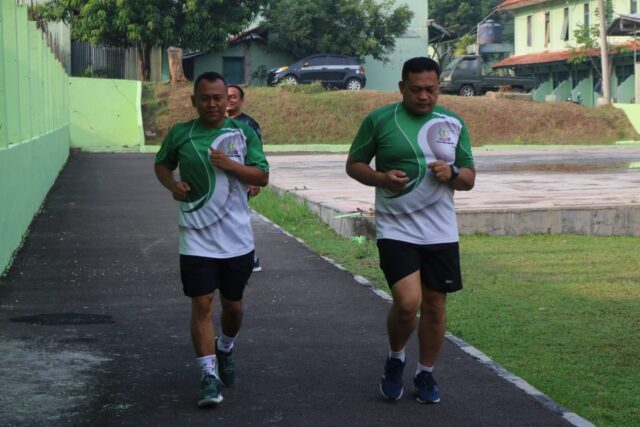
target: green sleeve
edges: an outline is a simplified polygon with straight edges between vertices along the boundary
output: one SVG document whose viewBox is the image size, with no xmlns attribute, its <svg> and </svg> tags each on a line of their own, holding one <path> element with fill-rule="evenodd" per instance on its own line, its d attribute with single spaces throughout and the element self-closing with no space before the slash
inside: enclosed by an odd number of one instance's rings
<svg viewBox="0 0 640 427">
<path fill-rule="evenodd" d="M 173 127 L 165 137 L 162 143 L 161 147 L 156 156 L 155 160 L 155 164 L 160 164 L 164 165 L 168 167 L 172 170 L 176 169 L 178 165 L 178 154 L 176 148 L 175 150 L 176 145 L 174 142 L 174 131 L 175 127 Z"/>
<path fill-rule="evenodd" d="M 246 136 L 247 152 L 245 161 L 245 165 L 257 167 L 267 173 L 269 172 L 269 165 L 267 161 L 266 156 L 264 153 L 263 146 L 260 139 L 254 130 L 248 126 L 242 128 Z"/>
<path fill-rule="evenodd" d="M 469 168 L 474 167 L 474 160 L 472 155 L 470 137 L 468 129 L 463 120 L 462 122 L 462 128 L 458 143 L 456 149 L 455 164 L 460 167 L 464 167 Z"/>
<path fill-rule="evenodd" d="M 369 164 L 376 154 L 377 146 L 375 135 L 375 127 L 370 116 L 367 116 L 363 121 L 352 143 L 349 154 L 352 159 L 359 162 L 363 162 Z"/>
</svg>

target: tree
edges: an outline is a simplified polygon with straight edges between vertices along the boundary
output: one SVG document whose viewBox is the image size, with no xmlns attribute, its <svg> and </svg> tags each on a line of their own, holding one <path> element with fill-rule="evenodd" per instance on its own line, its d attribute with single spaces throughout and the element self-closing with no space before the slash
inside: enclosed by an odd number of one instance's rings
<svg viewBox="0 0 640 427">
<path fill-rule="evenodd" d="M 289 52 L 298 58 L 316 53 L 328 52 L 352 56 L 362 59 L 366 56 L 372 56 L 375 60 L 388 61 L 387 55 L 395 48 L 395 39 L 406 31 L 414 13 L 405 5 L 393 8 L 395 0 L 269 0 L 263 12 L 264 22 L 263 26 L 275 35 L 270 40 L 271 47 Z"/>
<path fill-rule="evenodd" d="M 242 31 L 255 16 L 264 0 L 52 0 L 45 4 L 35 6 L 33 15 L 37 21 L 63 21 L 70 25 L 72 39 L 85 41 L 90 43 L 122 47 L 137 46 L 140 60 L 140 80 L 148 81 L 150 73 L 150 53 L 153 46 L 179 46 L 185 49 L 219 49 L 225 46 L 229 35 Z"/>
<path fill-rule="evenodd" d="M 496 6 L 503 2 L 500 0 L 473 0 L 465 2 L 461 2 L 457 0 L 429 0 L 429 18 L 448 28 L 461 36 L 469 32 L 475 32 L 476 25 L 495 10 Z M 491 18 L 497 22 L 502 22 L 502 13 L 493 14 Z"/>
</svg>

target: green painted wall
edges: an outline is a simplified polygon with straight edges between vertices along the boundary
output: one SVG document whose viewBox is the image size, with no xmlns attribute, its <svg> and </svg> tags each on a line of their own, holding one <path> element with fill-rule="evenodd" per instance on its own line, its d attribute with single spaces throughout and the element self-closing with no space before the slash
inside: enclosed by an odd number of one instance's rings
<svg viewBox="0 0 640 427">
<path fill-rule="evenodd" d="M 119 80 L 88 78 L 74 78 L 69 78 L 70 114 L 70 129 L 71 147 L 91 151 L 139 151 L 140 146 L 144 145 L 144 137 L 140 107 L 141 95 L 141 82 L 132 80 Z"/>
<path fill-rule="evenodd" d="M 39 208 L 68 157 L 69 149 L 69 115 L 68 78 L 61 63 L 55 59 L 42 35 L 33 22 L 27 22 L 27 6 L 17 6 L 15 1 L 1 1 L 0 6 L 0 201 L 0 273 L 5 270 Z"/>
<path fill-rule="evenodd" d="M 21 143 L 0 150 L 0 200 L 4 201 L 0 205 L 0 236 L 2 236 L 0 247 L 0 273 L 6 268 L 15 250 L 19 247 L 23 237 L 27 231 L 33 217 L 38 211 L 49 190 L 54 183 L 60 171 L 66 162 L 69 151 L 69 139 L 68 126 Z"/>
<path fill-rule="evenodd" d="M 387 91 L 394 91 L 398 90 L 398 83 L 401 78 L 401 72 L 403 64 L 408 59 L 418 56 L 428 56 L 428 51 L 429 39 L 428 30 L 426 25 L 428 17 L 428 0 L 398 0 L 395 5 L 407 4 L 414 13 L 413 19 L 404 37 L 396 38 L 396 45 L 394 51 L 389 54 L 389 62 L 376 61 L 369 57 L 365 59 L 364 65 L 367 78 L 366 89 L 382 90 Z"/>
</svg>

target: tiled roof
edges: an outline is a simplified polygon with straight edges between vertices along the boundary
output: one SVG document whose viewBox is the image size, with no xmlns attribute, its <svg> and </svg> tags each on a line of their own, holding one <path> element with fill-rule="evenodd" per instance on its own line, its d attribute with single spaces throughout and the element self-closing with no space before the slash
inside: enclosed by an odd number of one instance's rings
<svg viewBox="0 0 640 427">
<path fill-rule="evenodd" d="M 531 5 L 548 2 L 550 0 L 506 0 L 496 7 L 498 10 L 502 10 L 515 9 Z"/>
<path fill-rule="evenodd" d="M 513 55 L 504 59 L 493 65 L 493 68 L 499 68 L 516 66 L 540 64 L 559 62 L 563 62 L 570 58 L 573 54 L 573 50 L 567 50 L 563 51 L 550 51 L 538 53 L 519 55 Z M 586 52 L 590 56 L 600 56 L 600 49 L 592 49 Z M 633 49 L 633 42 L 629 42 L 625 44 L 629 49 Z M 640 50 L 640 41 L 636 41 L 636 49 Z"/>
</svg>

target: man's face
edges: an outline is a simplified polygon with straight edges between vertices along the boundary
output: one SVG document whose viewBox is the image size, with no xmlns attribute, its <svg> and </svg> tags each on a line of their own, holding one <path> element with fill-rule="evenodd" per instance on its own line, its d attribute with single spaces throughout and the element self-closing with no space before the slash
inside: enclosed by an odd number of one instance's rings
<svg viewBox="0 0 640 427">
<path fill-rule="evenodd" d="M 200 119 L 206 126 L 215 127 L 220 127 L 224 123 L 227 106 L 227 93 L 226 88 L 222 80 L 218 80 L 210 81 L 203 78 L 198 84 L 192 97 L 192 104 L 197 110 Z"/>
<path fill-rule="evenodd" d="M 242 107 L 243 103 L 243 99 L 241 96 L 240 92 L 237 88 L 233 87 L 228 87 L 227 91 L 228 95 L 227 114 L 230 117 L 234 117 L 240 114 Z"/>
<path fill-rule="evenodd" d="M 435 71 L 423 71 L 418 73 L 408 73 L 406 80 L 400 81 L 399 85 L 403 98 L 403 103 L 408 110 L 413 114 L 421 116 L 431 113 L 436 106 L 439 93 L 439 81 Z"/>
</svg>

